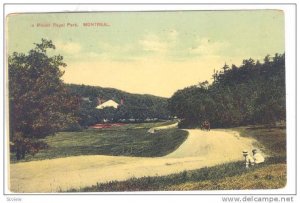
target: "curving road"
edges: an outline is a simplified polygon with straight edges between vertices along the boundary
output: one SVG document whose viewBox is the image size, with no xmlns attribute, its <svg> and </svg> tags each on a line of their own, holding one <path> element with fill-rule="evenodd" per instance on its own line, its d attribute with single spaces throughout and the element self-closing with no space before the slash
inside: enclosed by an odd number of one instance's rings
<svg viewBox="0 0 300 203">
<path fill-rule="evenodd" d="M 180 172 L 186 170 L 198 169 L 202 167 L 211 166 L 232 161 L 243 160 L 242 152 L 245 148 L 250 151 L 253 147 L 255 140 L 248 138 L 240 137 L 237 132 L 225 130 L 219 130 L 203 131 L 197 129 L 193 130 L 188 130 L 189 134 L 185 142 L 176 150 L 167 156 L 151 158 L 116 156 L 93 155 L 85 156 L 79 156 L 38 161 L 34 161 L 14 164 L 10 164 L 10 189 L 12 192 L 25 193 L 57 192 L 66 190 L 72 188 L 77 188 L 94 185 L 98 182 L 105 182 L 115 180 L 125 180 L 134 177 L 153 176 L 157 176 Z"/>
</svg>

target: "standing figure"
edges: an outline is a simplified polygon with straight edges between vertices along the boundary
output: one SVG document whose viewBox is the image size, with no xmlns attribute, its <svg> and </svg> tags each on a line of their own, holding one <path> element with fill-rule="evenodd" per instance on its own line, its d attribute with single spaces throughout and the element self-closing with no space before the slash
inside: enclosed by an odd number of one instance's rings
<svg viewBox="0 0 300 203">
<path fill-rule="evenodd" d="M 254 164 L 254 158 L 250 155 L 249 155 L 248 151 L 243 151 L 243 155 L 245 159 L 245 167 L 248 168 L 249 168 L 249 165 L 253 166 Z"/>
</svg>

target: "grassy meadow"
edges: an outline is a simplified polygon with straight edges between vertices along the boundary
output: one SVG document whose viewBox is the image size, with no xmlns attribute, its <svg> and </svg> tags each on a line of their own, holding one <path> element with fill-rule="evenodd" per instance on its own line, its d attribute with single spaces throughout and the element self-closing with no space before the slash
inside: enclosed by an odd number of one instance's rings
<svg viewBox="0 0 300 203">
<path fill-rule="evenodd" d="M 114 181 L 106 183 L 94 185 L 89 187 L 82 188 L 78 190 L 72 189 L 69 192 L 100 192 L 123 191 L 169 191 L 192 190 L 227 190 L 250 189 L 273 189 L 285 187 L 286 182 L 286 152 L 284 147 L 286 144 L 286 132 L 284 128 L 277 127 L 272 128 L 260 126 L 252 126 L 250 127 L 241 127 L 233 129 L 238 131 L 242 134 L 240 135 L 254 138 L 258 140 L 257 146 L 269 155 L 265 162 L 250 168 L 246 169 L 243 162 L 237 162 L 224 164 L 212 167 L 202 168 L 197 170 L 185 171 L 177 174 L 173 174 L 165 176 L 134 178 L 124 181 Z"/>
<path fill-rule="evenodd" d="M 184 142 L 187 137 L 187 132 L 179 129 L 171 129 L 161 130 L 151 134 L 147 132 L 150 128 L 165 125 L 173 124 L 175 122 L 167 121 L 165 122 L 149 123 L 129 124 L 122 126 L 103 129 L 88 129 L 78 132 L 60 132 L 52 136 L 48 136 L 43 140 L 49 145 L 49 149 L 42 150 L 33 156 L 28 154 L 25 160 L 20 161 L 28 161 L 39 160 L 82 155 L 102 155 L 125 156 L 152 157 L 159 157 L 170 153 L 179 147 Z M 11 163 L 17 162 L 14 154 L 12 152 L 11 157 Z"/>
</svg>

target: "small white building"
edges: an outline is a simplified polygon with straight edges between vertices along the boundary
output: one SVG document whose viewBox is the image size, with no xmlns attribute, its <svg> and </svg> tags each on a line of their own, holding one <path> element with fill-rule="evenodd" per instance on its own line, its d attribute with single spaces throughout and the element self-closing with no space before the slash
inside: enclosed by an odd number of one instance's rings
<svg viewBox="0 0 300 203">
<path fill-rule="evenodd" d="M 116 109 L 117 107 L 118 109 L 119 104 L 112 100 L 109 100 L 105 102 L 101 104 L 100 104 L 95 108 L 99 109 L 103 109 L 107 107 L 112 107 Z"/>
<path fill-rule="evenodd" d="M 82 97 L 81 100 L 85 102 L 89 102 L 90 104 L 91 101 L 89 97 Z"/>
</svg>

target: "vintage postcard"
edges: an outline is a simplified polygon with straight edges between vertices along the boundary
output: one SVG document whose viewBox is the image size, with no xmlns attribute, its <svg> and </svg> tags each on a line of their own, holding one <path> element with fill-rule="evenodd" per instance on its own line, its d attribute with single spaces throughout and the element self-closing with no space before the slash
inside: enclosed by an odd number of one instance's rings
<svg viewBox="0 0 300 203">
<path fill-rule="evenodd" d="M 6 16 L 6 57 L 8 116 L 7 152 L 9 156 L 8 190 L 12 193 L 64 193 L 150 191 L 158 192 L 240 190 L 280 190 L 287 185 L 286 117 L 285 12 L 277 9 L 208 10 L 65 12 L 12 13 Z"/>
</svg>

